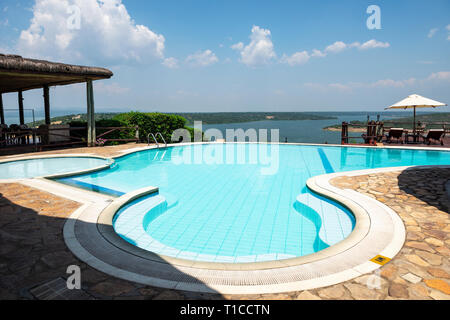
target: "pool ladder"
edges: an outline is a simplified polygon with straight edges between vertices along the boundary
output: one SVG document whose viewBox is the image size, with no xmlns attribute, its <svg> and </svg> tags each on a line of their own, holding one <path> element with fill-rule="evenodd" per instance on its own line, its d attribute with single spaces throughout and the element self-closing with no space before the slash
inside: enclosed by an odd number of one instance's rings
<svg viewBox="0 0 450 320">
<path fill-rule="evenodd" d="M 160 145 L 157 140 L 158 135 L 162 140 L 164 142 L 164 146 L 166 149 L 167 145 L 167 144 L 164 138 L 160 132 L 155 133 L 157 134 L 149 133 L 147 136 L 148 145 L 150 145 L 150 136 L 152 137 L 157 146 L 158 149 Z"/>
</svg>

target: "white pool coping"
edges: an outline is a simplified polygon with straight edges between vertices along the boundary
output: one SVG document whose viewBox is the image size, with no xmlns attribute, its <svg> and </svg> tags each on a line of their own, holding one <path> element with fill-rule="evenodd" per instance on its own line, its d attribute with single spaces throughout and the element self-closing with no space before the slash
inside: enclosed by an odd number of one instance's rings
<svg viewBox="0 0 450 320">
<path fill-rule="evenodd" d="M 345 206 L 355 215 L 356 221 L 355 229 L 348 238 L 335 245 L 319 252 L 307 256 L 283 260 L 249 263 L 218 263 L 194 261 L 161 256 L 133 246 L 112 232 L 112 216 L 125 204 L 144 195 L 157 191 L 155 187 L 146 188 L 129 193 L 117 199 L 102 194 L 64 185 L 44 178 L 32 179 L 5 180 L 0 182 L 18 182 L 81 203 L 81 207 L 72 214 L 64 226 L 64 239 L 70 250 L 81 260 L 96 269 L 112 276 L 126 280 L 159 287 L 199 292 L 215 292 L 225 294 L 255 294 L 297 291 L 327 286 L 355 278 L 378 269 L 382 266 L 369 260 L 380 254 L 392 259 L 401 249 L 405 240 L 405 228 L 401 219 L 392 209 L 377 201 L 352 190 L 343 190 L 332 186 L 328 181 L 339 176 L 354 176 L 429 167 L 408 166 L 364 170 L 336 173 L 313 177 L 306 182 L 310 189 Z M 140 151 L 157 148 L 153 147 L 139 147 L 123 151 L 117 158 Z M 427 148 L 434 151 L 449 151 L 444 148 Z M 62 155 L 47 155 L 42 157 L 58 157 Z M 428 166 L 433 168 L 450 166 Z M 189 144 L 177 144 L 172 146 L 181 146 Z M 68 155 L 89 157 L 89 155 Z M 311 144 L 292 144 L 296 145 L 313 145 Z M 41 157 L 25 157 L 28 159 Z"/>
<path fill-rule="evenodd" d="M 167 288 L 203 292 L 215 292 L 223 294 L 250 294 L 273 293 L 304 290 L 332 285 L 354 278 L 375 270 L 381 266 L 369 260 L 380 254 L 392 259 L 401 249 L 405 240 L 405 229 L 402 221 L 393 210 L 373 199 L 351 190 L 342 190 L 330 185 L 329 181 L 335 177 L 348 175 L 346 173 L 315 176 L 308 181 L 308 186 L 316 192 L 328 197 L 348 207 L 355 215 L 357 222 L 355 229 L 349 237 L 336 245 L 311 255 L 292 259 L 264 262 L 231 264 L 193 261 L 166 257 L 143 250 L 130 244 L 118 236 L 112 229 L 112 217 L 123 205 L 145 194 L 154 192 L 156 188 L 147 188 L 135 191 L 111 202 L 105 201 L 97 201 L 93 203 L 86 203 L 70 217 L 64 229 L 64 236 L 66 243 L 72 252 L 83 261 L 98 270 L 119 278 L 143 284 Z M 372 174 L 375 170 L 362 170 L 358 174 Z M 391 168 L 392 172 L 402 168 Z"/>
</svg>

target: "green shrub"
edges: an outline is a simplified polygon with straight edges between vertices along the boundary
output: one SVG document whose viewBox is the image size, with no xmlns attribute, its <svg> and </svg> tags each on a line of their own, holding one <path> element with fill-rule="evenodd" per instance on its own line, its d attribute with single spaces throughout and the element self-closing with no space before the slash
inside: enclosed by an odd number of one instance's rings
<svg viewBox="0 0 450 320">
<path fill-rule="evenodd" d="M 117 115 L 114 119 L 120 121 L 124 123 L 128 126 L 132 126 L 139 125 L 139 135 L 141 141 L 147 141 L 147 135 L 150 133 L 155 133 L 160 132 L 168 144 L 170 143 L 172 134 L 176 129 L 183 128 L 185 127 L 186 119 L 181 116 L 175 115 L 166 114 L 158 113 L 146 113 L 136 112 L 132 111 L 134 112 L 130 112 Z"/>
<path fill-rule="evenodd" d="M 109 130 L 110 129 L 101 129 L 107 127 L 139 127 L 139 140 L 147 142 L 147 135 L 150 133 L 155 133 L 160 132 L 168 144 L 171 143 L 171 137 L 173 132 L 178 129 L 183 128 L 187 129 L 189 132 L 193 142 L 194 136 L 194 128 L 186 127 L 186 120 L 183 116 L 158 113 L 145 113 L 133 111 L 116 115 L 113 119 L 105 119 L 96 121 L 96 132 L 97 136 Z M 135 136 L 135 129 L 131 128 L 123 131 L 114 131 L 102 137 L 104 139 L 133 139 Z M 71 127 L 87 127 L 87 123 L 82 121 L 72 121 L 70 123 Z M 87 133 L 87 130 L 72 131 L 74 136 L 86 137 Z M 116 144 L 120 142 L 108 142 L 108 144 Z M 202 131 L 202 137 L 205 135 Z"/>
</svg>

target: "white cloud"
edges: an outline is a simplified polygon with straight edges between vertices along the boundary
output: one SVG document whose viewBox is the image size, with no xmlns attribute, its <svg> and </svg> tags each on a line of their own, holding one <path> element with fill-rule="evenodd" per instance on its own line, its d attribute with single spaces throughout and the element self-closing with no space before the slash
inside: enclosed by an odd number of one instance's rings
<svg viewBox="0 0 450 320">
<path fill-rule="evenodd" d="M 381 42 L 374 39 L 372 39 L 366 42 L 361 45 L 357 46 L 359 50 L 365 50 L 375 48 L 386 48 L 390 47 L 390 44 L 387 42 Z"/>
<path fill-rule="evenodd" d="M 383 42 L 372 39 L 370 40 L 362 44 L 359 42 L 354 42 L 350 44 L 347 44 L 341 41 L 337 41 L 334 43 L 326 47 L 325 50 L 326 53 L 337 53 L 342 51 L 348 48 L 357 48 L 360 50 L 364 50 L 378 48 L 387 48 L 391 45 L 387 42 Z"/>
<path fill-rule="evenodd" d="M 209 49 L 202 52 L 198 52 L 188 56 L 186 59 L 186 61 L 189 65 L 193 66 L 197 66 L 204 67 L 211 65 L 219 61 L 218 57 Z"/>
<path fill-rule="evenodd" d="M 119 64 L 125 62 L 145 62 L 162 59 L 164 55 L 164 36 L 154 32 L 146 26 L 137 24 L 131 18 L 121 0 L 37 0 L 32 9 L 33 15 L 28 29 L 22 31 L 17 45 L 18 52 L 25 56 L 67 61 L 68 62 L 83 62 L 107 64 Z M 70 9 L 74 5 L 80 9 L 80 29 L 70 28 L 68 21 L 73 14 Z"/>
<path fill-rule="evenodd" d="M 379 80 L 373 83 L 367 85 L 370 87 L 395 87 L 399 88 L 412 85 L 417 82 L 415 78 L 409 78 L 411 79 L 403 80 L 397 80 L 387 79 Z"/>
<path fill-rule="evenodd" d="M 427 36 L 428 38 L 432 38 L 439 29 L 438 28 L 434 28 L 430 30 Z"/>
<path fill-rule="evenodd" d="M 297 52 L 290 56 L 284 55 L 282 57 L 280 61 L 282 63 L 286 63 L 292 66 L 304 64 L 309 61 L 310 57 L 310 56 L 307 51 L 303 51 L 301 52 Z"/>
<path fill-rule="evenodd" d="M 276 56 L 271 38 L 271 34 L 270 30 L 261 28 L 258 26 L 253 26 L 251 32 L 250 39 L 250 43 L 246 46 L 242 43 L 235 44 L 233 49 L 240 51 L 241 58 L 240 59 L 241 62 L 249 66 L 265 65 L 270 63 Z"/>
<path fill-rule="evenodd" d="M 331 89 L 332 88 L 336 89 L 340 91 L 347 92 L 352 90 L 351 86 L 339 83 L 333 83 L 328 85 Z"/>
<path fill-rule="evenodd" d="M 428 77 L 428 80 L 450 80 L 450 71 L 443 71 L 439 72 L 433 73 Z"/>
<path fill-rule="evenodd" d="M 450 42 L 450 24 L 446 26 L 446 30 L 448 31 L 447 41 L 448 39 Z"/>
<path fill-rule="evenodd" d="M 234 44 L 231 46 L 231 49 L 240 51 L 244 48 L 244 44 L 241 42 Z"/>
<path fill-rule="evenodd" d="M 178 67 L 178 60 L 175 58 L 171 57 L 169 58 L 165 58 L 161 64 L 171 69 L 179 68 Z"/>
<path fill-rule="evenodd" d="M 319 50 L 315 49 L 314 48 L 311 54 L 312 57 L 325 57 L 326 55 L 327 54 Z"/>
<path fill-rule="evenodd" d="M 336 42 L 330 45 L 325 48 L 325 52 L 330 53 L 337 53 L 342 51 L 347 48 L 347 46 L 344 42 L 340 41 L 336 41 Z"/>
<path fill-rule="evenodd" d="M 367 88 L 406 88 L 411 87 L 417 85 L 423 85 L 429 83 L 432 81 L 450 81 L 450 71 L 442 71 L 440 72 L 432 73 L 431 75 L 425 78 L 421 79 L 411 78 L 403 80 L 384 79 L 373 82 L 363 83 L 359 82 L 339 83 L 322 84 L 318 83 L 305 83 L 303 84 L 306 88 L 323 91 L 330 89 L 338 90 L 342 92 L 350 92 L 354 89 Z"/>
<path fill-rule="evenodd" d="M 101 82 L 96 82 L 95 86 L 95 90 L 101 93 L 104 93 L 109 95 L 118 94 L 123 94 L 127 93 L 131 90 L 128 88 L 121 87 L 118 83 L 114 82 L 109 84 L 104 82 L 99 81 Z"/>
<path fill-rule="evenodd" d="M 315 49 L 313 49 L 311 53 L 304 51 L 299 52 L 295 53 L 291 56 L 284 54 L 280 60 L 280 62 L 288 64 L 292 66 L 303 64 L 307 62 L 312 57 L 325 57 L 329 54 L 335 54 L 343 51 L 349 48 L 357 48 L 361 50 L 365 50 L 375 48 L 386 48 L 390 46 L 390 44 L 386 42 L 385 43 L 372 39 L 362 44 L 359 42 L 355 42 L 348 44 L 341 41 L 337 41 L 330 45 L 329 45 L 322 51 Z M 339 89 L 343 90 L 347 88 L 340 87 Z M 333 86 L 337 88 L 339 86 Z"/>
</svg>

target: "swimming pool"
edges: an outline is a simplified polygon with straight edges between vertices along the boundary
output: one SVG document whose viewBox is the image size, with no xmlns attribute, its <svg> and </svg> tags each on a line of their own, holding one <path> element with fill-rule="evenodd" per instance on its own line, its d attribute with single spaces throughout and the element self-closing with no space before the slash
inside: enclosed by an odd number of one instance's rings
<svg viewBox="0 0 450 320">
<path fill-rule="evenodd" d="M 160 192 L 133 201 L 119 210 L 113 221 L 114 230 L 129 243 L 158 254 L 184 259 L 213 262 L 255 262 L 277 260 L 303 256 L 320 251 L 345 239 L 352 232 L 355 222 L 353 215 L 345 208 L 327 199 L 311 193 L 306 186 L 307 179 L 321 174 L 372 168 L 417 165 L 450 165 L 449 153 L 443 151 L 315 146 L 246 144 L 211 144 L 147 150 L 118 158 L 110 169 L 58 180 L 61 182 L 115 195 L 119 195 L 148 186 L 157 186 Z"/>
<path fill-rule="evenodd" d="M 100 158 L 90 157 L 52 157 L 50 158 L 38 158 L 15 161 L 1 162 L 0 165 L 0 179 L 17 179 L 41 177 L 74 172 L 78 172 L 100 167 L 112 163 L 109 160 Z"/>
</svg>

